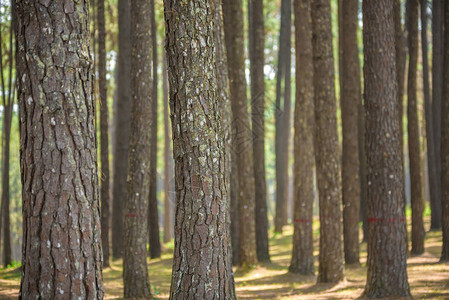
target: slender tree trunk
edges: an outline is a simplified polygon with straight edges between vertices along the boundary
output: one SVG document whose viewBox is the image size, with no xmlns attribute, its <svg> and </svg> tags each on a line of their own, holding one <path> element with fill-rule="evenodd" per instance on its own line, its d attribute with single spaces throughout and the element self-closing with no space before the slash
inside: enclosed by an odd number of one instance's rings
<svg viewBox="0 0 449 300">
<path fill-rule="evenodd" d="M 175 203 L 174 198 L 173 166 L 173 162 L 171 144 L 171 131 L 169 117 L 168 88 L 168 75 L 167 64 L 164 49 L 163 60 L 163 86 L 164 108 L 164 159 L 165 163 L 164 172 L 164 188 L 165 192 L 164 207 L 164 243 L 168 242 L 173 238 L 172 205 Z"/>
<path fill-rule="evenodd" d="M 109 194 L 110 190 L 109 183 L 110 179 L 109 170 L 109 155 L 108 126 L 107 84 L 106 75 L 106 42 L 105 19 L 104 15 L 105 9 L 104 4 L 104 0 L 98 0 L 97 5 L 98 41 L 98 64 L 100 104 L 100 145 L 101 167 L 101 186 L 100 191 L 101 213 L 102 242 L 103 256 L 103 266 L 108 268 L 109 264 Z"/>
<path fill-rule="evenodd" d="M 119 25 L 118 40 L 118 55 L 117 106 L 117 110 L 121 112 L 117 116 L 116 126 L 115 153 L 113 160 L 113 192 L 112 253 L 114 258 L 122 258 L 124 249 L 123 243 L 124 237 L 124 211 L 127 194 L 126 190 L 126 181 L 128 165 L 128 153 L 129 145 L 130 123 L 131 95 L 130 84 L 131 72 L 130 74 L 131 58 L 130 23 L 130 11 L 129 0 L 118 0 L 118 21 Z"/>
<path fill-rule="evenodd" d="M 152 298 L 148 276 L 147 257 L 148 224 L 147 220 L 150 190 L 150 167 L 151 151 L 152 99 L 152 63 L 151 2 L 147 0 L 132 0 L 130 4 L 131 20 L 131 58 L 131 119 L 127 187 L 127 199 L 125 207 L 125 243 L 123 266 L 124 298 Z"/>
<path fill-rule="evenodd" d="M 438 183 L 439 179 L 437 176 L 435 154 L 435 148 L 432 113 L 432 105 L 430 95 L 429 70 L 428 55 L 428 46 L 427 35 L 428 31 L 427 20 L 427 0 L 420 0 L 421 10 L 421 34 L 423 70 L 423 79 L 424 97 L 425 115 L 427 150 L 428 174 L 428 178 L 430 193 L 430 200 L 431 210 L 437 209 L 439 208 L 435 208 L 435 203 L 439 202 L 441 203 L 439 192 L 439 185 Z"/>
<path fill-rule="evenodd" d="M 435 185 L 437 188 L 436 196 L 439 198 L 435 199 L 431 198 L 431 222 L 430 229 L 440 229 L 442 221 L 441 218 L 441 212 L 442 190 L 440 178 L 441 178 L 441 128 L 441 106 L 443 86 L 443 46 L 444 42 L 443 27 L 443 0 L 433 0 L 432 3 L 432 117 L 432 127 L 434 143 L 434 154 L 436 176 Z"/>
<path fill-rule="evenodd" d="M 247 106 L 245 67 L 243 18 L 242 1 L 238 0 L 223 0 L 223 14 L 229 76 L 232 116 L 233 145 L 231 156 L 236 159 L 232 164 L 237 169 L 231 174 L 236 180 L 238 193 L 235 200 L 238 204 L 239 216 L 238 224 L 246 224 L 238 227 L 240 240 L 238 242 L 241 248 L 245 248 L 244 252 L 251 251 L 253 255 L 255 251 L 255 197 L 251 133 L 249 117 Z"/>
<path fill-rule="evenodd" d="M 312 10 L 313 50 L 314 74 L 315 108 L 316 129 L 315 138 L 316 162 L 320 209 L 320 245 L 318 282 L 338 282 L 344 278 L 344 263 L 342 233 L 343 235 L 342 221 L 340 163 L 340 151 L 338 143 L 336 112 L 336 102 L 334 86 L 334 72 L 332 42 L 330 2 L 326 0 L 313 0 Z"/>
<path fill-rule="evenodd" d="M 291 0 L 282 0 L 281 9 L 281 25 L 279 37 L 278 67 L 277 74 L 275 113 L 275 121 L 276 133 L 275 137 L 276 183 L 276 202 L 275 225 L 275 232 L 282 232 L 282 227 L 286 224 L 287 218 L 288 190 L 288 146 L 290 127 L 291 86 L 290 82 L 291 78 L 291 9 L 292 4 Z M 284 82 L 284 90 L 282 94 L 282 82 Z M 281 105 L 282 97 L 284 101 Z"/>
<path fill-rule="evenodd" d="M 419 44 L 418 37 L 419 0 L 409 0 L 409 12 L 407 22 L 408 22 L 409 60 L 407 94 L 408 103 L 407 107 L 409 160 L 410 169 L 411 187 L 412 225 L 412 254 L 422 254 L 424 251 L 424 231 L 423 220 L 424 202 L 422 197 L 420 148 L 419 133 L 419 124 L 417 108 L 417 71 L 418 49 Z"/>
<path fill-rule="evenodd" d="M 264 137 L 264 95 L 265 91 L 264 78 L 264 29 L 263 0 L 249 0 L 248 5 L 250 14 L 249 23 L 250 57 L 251 93 L 251 108 L 253 147 L 255 187 L 255 215 L 257 259 L 260 261 L 269 261 L 268 229 L 267 206 L 266 189 L 265 168 Z M 248 254 L 242 254 L 243 250 L 241 245 L 239 258 L 241 265 L 250 265 L 255 263 L 256 259 L 251 251 L 244 251 Z"/>
<path fill-rule="evenodd" d="M 158 205 L 157 196 L 157 119 L 158 115 L 157 108 L 157 99 L 158 93 L 157 89 L 158 85 L 158 77 L 157 70 L 158 66 L 157 61 L 157 31 L 155 17 L 155 9 L 154 0 L 151 0 L 151 29 L 152 39 L 153 61 L 153 81 L 151 105 L 152 113 L 151 139 L 150 174 L 150 188 L 148 214 L 149 240 L 150 258 L 157 258 L 161 256 L 161 250 L 159 230 Z"/>
<path fill-rule="evenodd" d="M 3 229 L 3 264 L 5 268 L 12 263 L 11 244 L 10 221 L 10 211 L 9 207 L 10 203 L 10 193 L 9 178 L 10 146 L 11 124 L 13 116 L 13 107 L 14 99 L 13 90 L 14 88 L 12 75 L 14 66 L 13 45 L 14 25 L 15 16 L 13 3 L 11 1 L 11 19 L 9 31 L 10 36 L 8 56 L 9 64 L 8 92 L 6 95 L 6 83 L 4 77 L 4 71 L 3 60 L 0 61 L 1 83 L 2 97 L 4 112 L 3 118 L 2 149 L 2 190 L 0 212 L 0 240 L 1 242 L 2 232 Z M 0 44 L 0 57 L 3 57 L 3 48 Z M 2 41 L 2 36 L 0 32 L 0 41 Z"/>
<path fill-rule="evenodd" d="M 368 194 L 368 218 L 369 224 L 367 272 L 367 279 L 364 296 L 371 298 L 392 297 L 410 297 L 410 292 L 407 277 L 405 227 L 403 174 L 401 158 L 402 154 L 399 135 L 400 134 L 398 118 L 395 44 L 394 7 L 394 0 L 382 0 L 374 1 L 364 0 L 363 7 L 364 70 L 366 123 L 366 138 Z"/>
<path fill-rule="evenodd" d="M 447 116 L 441 119 L 441 143 L 442 175 L 441 179 L 442 197 L 442 218 L 443 244 L 441 257 L 441 261 L 449 261 L 449 118 L 446 117 L 449 115 L 449 30 L 445 30 L 449 27 L 449 1 L 444 1 L 444 42 L 443 61 L 444 63 L 443 68 L 444 72 L 443 79 L 443 90 L 442 99 L 441 116 Z"/>
<path fill-rule="evenodd" d="M 406 51 L 407 47 L 405 42 L 404 33 L 402 26 L 401 0 L 394 0 L 394 15 L 395 37 L 396 64 L 397 92 L 398 120 L 399 132 L 399 136 L 401 147 L 401 158 L 403 177 L 405 179 L 404 147 L 403 120 L 403 106 L 404 84 L 405 69 L 406 57 Z M 405 214 L 406 200 L 405 183 L 404 181 L 403 205 Z M 408 250 L 408 234 L 405 235 L 406 245 Z M 407 231 L 407 222 L 404 222 L 405 233 Z"/>
<path fill-rule="evenodd" d="M 103 299 L 101 234 L 99 208 L 95 127 L 95 110 L 93 92 L 93 66 L 89 50 L 89 32 L 88 3 L 81 1 L 50 2 L 47 9 L 41 9 L 43 4 L 37 1 L 16 1 L 17 23 L 17 76 L 19 80 L 18 95 L 20 122 L 20 130 L 23 215 L 23 238 L 22 275 L 19 299 L 54 299 L 58 298 Z M 54 35 L 61 30 L 65 34 Z"/>
<path fill-rule="evenodd" d="M 229 221 L 229 195 L 228 188 L 230 156 L 226 154 L 229 133 L 226 126 L 229 103 L 226 74 L 220 67 L 226 68 L 220 1 L 212 0 L 196 2 L 185 0 L 166 0 L 165 5 L 166 16 L 166 47 L 169 66 L 170 94 L 170 104 L 173 124 L 176 189 L 177 202 L 175 228 L 175 245 L 170 299 L 186 299 L 190 298 L 209 299 L 235 299 L 234 284 L 232 272 Z M 203 86 L 208 88 L 194 88 Z"/>
<path fill-rule="evenodd" d="M 294 226 L 292 260 L 289 269 L 290 272 L 308 275 L 314 273 L 313 240 L 313 216 L 314 186 L 313 182 L 314 152 L 313 142 L 314 136 L 314 109 L 313 72 L 312 39 L 311 6 L 311 0 L 294 0 L 295 16 L 296 66 L 296 92 L 295 115 L 294 124 L 295 128 L 294 141 L 294 155 L 295 159 L 294 170 L 294 213 L 293 222 Z"/>
<path fill-rule="evenodd" d="M 345 262 L 348 264 L 359 263 L 359 224 L 360 194 L 358 128 L 358 111 L 361 100 L 360 63 L 359 63 L 357 39 L 358 9 L 358 0 L 350 0 L 342 2 L 342 46 L 342 68 L 340 72 L 345 84 L 340 88 L 341 94 L 342 123 L 343 131 L 342 189 L 343 207 L 344 242 Z"/>
</svg>

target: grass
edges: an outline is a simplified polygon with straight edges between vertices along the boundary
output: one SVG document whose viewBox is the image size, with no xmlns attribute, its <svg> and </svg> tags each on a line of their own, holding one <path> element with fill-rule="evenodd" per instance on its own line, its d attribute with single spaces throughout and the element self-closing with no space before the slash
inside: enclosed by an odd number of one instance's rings
<svg viewBox="0 0 449 300">
<path fill-rule="evenodd" d="M 366 274 L 366 243 L 361 244 L 361 264 L 356 266 L 346 266 L 346 280 L 336 285 L 328 284 L 316 284 L 316 276 L 305 276 L 287 273 L 291 255 L 291 248 L 292 226 L 287 226 L 283 234 L 271 235 L 270 244 L 271 262 L 257 265 L 246 272 L 235 268 L 236 291 L 239 299 L 354 299 L 361 296 L 365 284 Z M 432 231 L 426 233 L 426 252 L 422 255 L 408 258 L 408 275 L 412 294 L 415 299 L 449 299 L 449 264 L 438 264 L 441 248 L 441 231 Z M 149 260 L 149 274 L 153 295 L 159 299 L 168 299 L 170 286 L 173 242 L 164 246 L 162 258 Z M 111 267 L 104 270 L 104 282 L 106 294 L 106 299 L 116 299 L 122 297 L 123 292 L 122 271 L 122 260 L 112 262 Z M 17 298 L 20 280 L 20 268 L 7 268 L 0 271 L 0 299 Z M 315 233 L 315 267 L 318 268 L 318 235 Z M 319 225 L 317 220 L 314 224 L 314 234 L 318 229 Z M 425 217 L 427 228 L 429 224 L 429 217 Z"/>
</svg>

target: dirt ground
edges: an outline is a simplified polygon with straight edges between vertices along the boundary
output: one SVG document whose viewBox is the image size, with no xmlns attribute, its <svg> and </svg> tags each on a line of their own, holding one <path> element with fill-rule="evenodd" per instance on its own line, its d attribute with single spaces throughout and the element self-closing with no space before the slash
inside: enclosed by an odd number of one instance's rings
<svg viewBox="0 0 449 300">
<path fill-rule="evenodd" d="M 324 284 L 316 284 L 316 276 L 304 276 L 287 273 L 291 255 L 291 243 L 292 227 L 288 226 L 283 235 L 271 236 L 270 243 L 271 262 L 258 265 L 250 270 L 244 272 L 235 268 L 236 293 L 239 299 L 352 299 L 359 298 L 363 292 L 366 276 L 366 244 L 361 244 L 361 265 L 346 266 L 346 280 L 336 285 Z M 408 275 L 412 296 L 416 299 L 449 299 L 449 264 L 438 264 L 441 247 L 441 231 L 427 232 L 425 246 L 427 251 L 422 255 L 408 258 Z M 170 283 L 173 243 L 166 245 L 162 258 L 149 261 L 149 274 L 153 295 L 158 299 L 168 299 Z M 104 282 L 106 294 L 106 299 L 118 299 L 122 297 L 123 290 L 121 261 L 114 261 L 111 267 L 104 270 Z M 20 281 L 20 270 L 5 269 L 0 271 L 0 299 L 6 299 L 17 298 Z M 315 241 L 316 271 L 318 266 L 318 223 L 314 229 Z"/>
</svg>

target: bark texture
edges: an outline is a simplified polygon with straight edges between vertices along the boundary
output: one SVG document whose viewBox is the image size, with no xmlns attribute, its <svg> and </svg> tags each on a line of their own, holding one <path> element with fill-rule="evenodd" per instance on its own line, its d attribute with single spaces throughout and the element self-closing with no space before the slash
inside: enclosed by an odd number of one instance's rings
<svg viewBox="0 0 449 300">
<path fill-rule="evenodd" d="M 313 219 L 314 186 L 313 182 L 314 170 L 314 147 L 313 143 L 314 135 L 314 105 L 312 39 L 311 4 L 311 0 L 294 0 L 295 26 L 296 64 L 296 97 L 294 126 L 295 130 L 294 139 L 294 155 L 295 159 L 294 170 L 294 213 L 293 222 L 294 226 L 292 260 L 289 269 L 290 272 L 307 275 L 314 274 L 313 239 L 313 233 L 312 229 Z"/>
<path fill-rule="evenodd" d="M 445 117 L 441 119 L 441 144 L 442 174 L 441 178 L 442 200 L 442 216 L 443 246 L 442 250 L 441 261 L 449 261 L 449 118 Z M 444 116 L 449 116 L 449 30 L 445 30 L 449 27 L 449 1 L 445 1 L 444 6 L 444 44 L 443 59 L 444 63 L 443 88 L 441 115 Z"/>
<path fill-rule="evenodd" d="M 282 0 L 281 7 L 281 24 L 279 38 L 278 67 L 277 74 L 275 113 L 275 126 L 276 133 L 275 137 L 276 193 L 276 208 L 274 224 L 276 232 L 282 233 L 282 227 L 287 223 L 288 189 L 288 159 L 289 153 L 288 149 L 290 132 L 291 96 L 291 25 L 292 4 L 291 0 Z M 282 92 L 282 83 L 284 83 L 284 89 Z"/>
<path fill-rule="evenodd" d="M 95 111 L 93 93 L 93 65 L 89 50 L 89 7 L 87 1 L 15 1 L 17 16 L 17 75 L 20 79 L 18 91 L 20 122 L 20 130 L 23 215 L 23 238 L 22 275 L 19 299 L 64 299 L 68 298 L 85 299 L 103 299 L 101 233 L 99 208 L 95 128 Z"/>
<path fill-rule="evenodd" d="M 412 238 L 411 236 L 412 245 L 411 254 L 422 254 L 424 251 L 424 233 L 423 219 L 424 203 L 422 190 L 421 171 L 420 140 L 418 115 L 417 106 L 417 75 L 418 53 L 419 41 L 418 36 L 419 0 L 409 0 L 409 12 L 407 17 L 408 27 L 409 60 L 407 91 L 407 107 L 408 143 L 410 171 L 411 197 L 412 219 Z"/>
<path fill-rule="evenodd" d="M 338 143 L 336 112 L 336 102 L 334 86 L 334 73 L 332 41 L 330 3 L 326 0 L 313 0 L 312 9 L 312 28 L 313 34 L 312 38 L 314 71 L 315 111 L 316 128 L 315 137 L 315 153 L 317 176 L 317 183 L 319 192 L 320 236 L 319 267 L 318 282 L 338 282 L 344 278 L 343 240 L 341 190 L 340 157 L 340 151 Z"/>
<path fill-rule="evenodd" d="M 163 61 L 163 86 L 164 108 L 164 159 L 165 163 L 164 172 L 164 188 L 165 192 L 164 205 L 164 243 L 169 242 L 173 236 L 173 204 L 175 203 L 174 192 L 175 194 L 173 176 L 173 161 L 171 143 L 171 130 L 169 116 L 169 95 L 167 62 L 166 61 L 165 52 L 164 50 Z"/>
<path fill-rule="evenodd" d="M 431 211 L 439 209 L 434 204 L 438 202 L 441 204 L 441 198 L 439 194 L 439 179 L 437 176 L 437 170 L 435 152 L 435 147 L 433 126 L 432 107 L 430 92 L 429 72 L 428 41 L 427 37 L 428 31 L 428 27 L 427 0 L 420 0 L 421 14 L 421 34 L 422 56 L 423 78 L 424 105 L 425 113 L 426 138 L 427 152 L 428 176 L 428 180 L 430 192 L 430 201 Z"/>
<path fill-rule="evenodd" d="M 342 180 L 343 215 L 344 235 L 344 244 L 345 262 L 348 264 L 359 263 L 359 220 L 360 200 L 359 155 L 358 132 L 358 112 L 361 99 L 360 65 L 359 61 L 357 40 L 358 8 L 358 0 L 349 0 L 342 3 L 342 48 L 342 65 L 341 74 L 344 84 L 340 87 L 341 95 L 342 123 L 343 137 Z"/>
<path fill-rule="evenodd" d="M 105 5 L 104 0 L 98 0 L 97 5 L 98 42 L 98 63 L 100 114 L 100 146 L 101 168 L 100 186 L 101 218 L 103 261 L 103 266 L 108 268 L 109 264 L 109 199 L 110 185 L 109 160 L 108 121 L 107 89 L 106 70 L 106 41 L 105 18 Z"/>
<path fill-rule="evenodd" d="M 251 131 L 247 105 L 245 69 L 245 60 L 242 0 L 223 0 L 223 16 L 230 88 L 230 92 L 232 115 L 233 146 L 231 150 L 236 170 L 231 176 L 236 177 L 237 183 L 236 189 L 238 193 L 235 200 L 238 204 L 238 224 L 246 224 L 243 226 L 239 226 L 238 241 L 239 248 L 244 248 L 244 252 L 251 251 L 253 256 L 255 249 L 255 196 L 253 162 Z"/>
<path fill-rule="evenodd" d="M 255 190 L 255 215 L 257 260 L 262 261 L 269 261 L 268 229 L 267 204 L 265 171 L 264 132 L 264 95 L 265 91 L 264 78 L 264 27 L 263 0 L 248 0 L 249 16 L 250 66 L 251 88 L 251 108 L 253 147 Z M 244 257 L 239 257 L 241 264 L 249 265 L 254 264 L 256 260 L 249 245 Z M 243 251 L 242 246 L 240 248 L 240 255 Z"/>
<path fill-rule="evenodd" d="M 158 66 L 157 51 L 157 39 L 156 35 L 157 31 L 155 17 L 155 9 L 154 0 L 150 0 L 151 10 L 151 26 L 152 42 L 153 66 L 152 68 L 153 72 L 151 108 L 152 119 L 151 130 L 150 178 L 150 188 L 148 212 L 149 242 L 149 250 L 151 258 L 157 258 L 161 256 L 161 248 L 159 230 L 159 225 L 157 191 L 157 120 L 158 114 L 157 107 L 158 109 L 157 101 L 158 93 L 157 89 L 158 83 L 158 77 L 157 70 Z"/>
<path fill-rule="evenodd" d="M 229 222 L 229 156 L 226 152 L 229 135 L 226 125 L 227 119 L 228 91 L 227 80 L 221 68 L 226 68 L 220 1 L 212 0 L 197 2 L 185 0 L 165 0 L 166 34 L 166 47 L 169 66 L 170 102 L 174 148 L 176 191 L 175 245 L 170 299 L 198 298 L 203 299 L 235 299 L 234 284 L 232 271 Z"/>
<path fill-rule="evenodd" d="M 130 71 L 131 61 L 130 16 L 130 9 L 129 0 L 118 0 L 118 25 L 119 29 L 118 36 L 118 53 L 117 104 L 117 110 L 121 112 L 117 116 L 115 132 L 115 155 L 113 159 L 113 185 L 112 230 L 112 254 L 114 258 L 122 258 L 124 249 L 124 211 L 127 194 L 126 182 L 128 165 L 128 155 L 129 145 L 130 123 L 131 99 L 130 81 L 131 75 Z"/>
<path fill-rule="evenodd" d="M 431 229 L 440 229 L 442 224 L 441 216 L 442 217 L 441 209 L 442 201 L 441 170 L 442 166 L 441 155 L 441 112 L 443 85 L 443 53 L 444 37 L 443 33 L 444 7 L 444 0 L 433 0 L 432 3 L 432 120 L 434 143 L 434 151 L 436 170 L 436 176 L 438 179 L 436 182 L 438 199 L 431 199 Z"/>
<path fill-rule="evenodd" d="M 148 278 L 147 255 L 148 225 L 147 219 L 148 215 L 148 206 L 150 179 L 151 128 L 152 122 L 152 65 L 151 2 L 147 0 L 132 0 L 130 4 L 131 22 L 131 103 L 131 118 L 127 186 L 127 199 L 125 207 L 125 230 L 123 270 L 124 298 L 151 298 L 150 284 Z"/>
<path fill-rule="evenodd" d="M 406 251 L 405 227 L 403 173 L 401 159 L 402 154 L 399 135 L 400 134 L 398 117 L 396 69 L 395 40 L 395 32 L 393 10 L 394 0 L 385 0 L 371 1 L 365 0 L 363 4 L 364 69 L 366 126 L 366 138 L 368 194 L 368 218 L 369 224 L 367 272 L 367 279 L 364 295 L 371 298 L 392 297 L 410 297 L 410 292 L 407 278 L 406 261 Z"/>
</svg>

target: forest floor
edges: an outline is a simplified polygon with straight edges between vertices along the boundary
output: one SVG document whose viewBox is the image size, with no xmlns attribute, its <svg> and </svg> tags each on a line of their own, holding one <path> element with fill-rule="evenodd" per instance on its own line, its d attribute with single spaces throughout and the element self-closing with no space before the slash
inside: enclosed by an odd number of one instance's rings
<svg viewBox="0 0 449 300">
<path fill-rule="evenodd" d="M 271 262 L 260 264 L 250 270 L 245 272 L 235 269 L 236 290 L 238 298 L 245 299 L 352 299 L 360 297 L 364 288 L 366 276 L 366 243 L 361 243 L 361 265 L 346 266 L 346 280 L 336 285 L 316 283 L 316 276 L 304 276 L 288 273 L 288 268 L 291 256 L 291 248 L 292 226 L 286 226 L 283 234 L 271 235 L 270 243 Z M 408 258 L 408 275 L 412 296 L 416 299 L 449 299 L 449 264 L 438 263 L 441 250 L 441 231 L 434 231 L 426 233 L 425 251 L 423 255 Z M 158 299 L 168 299 L 170 284 L 172 259 L 173 241 L 164 247 L 162 258 L 149 260 L 149 274 L 153 295 Z M 106 294 L 106 299 L 117 299 L 123 296 L 122 267 L 122 260 L 113 262 L 111 267 L 104 270 L 104 282 Z M 17 298 L 20 280 L 20 270 L 12 268 L 0 270 L 0 299 L 8 299 Z M 316 271 L 318 267 L 318 221 L 314 223 L 315 252 L 314 250 Z M 426 216 L 426 229 L 429 224 L 429 220 Z"/>
</svg>

